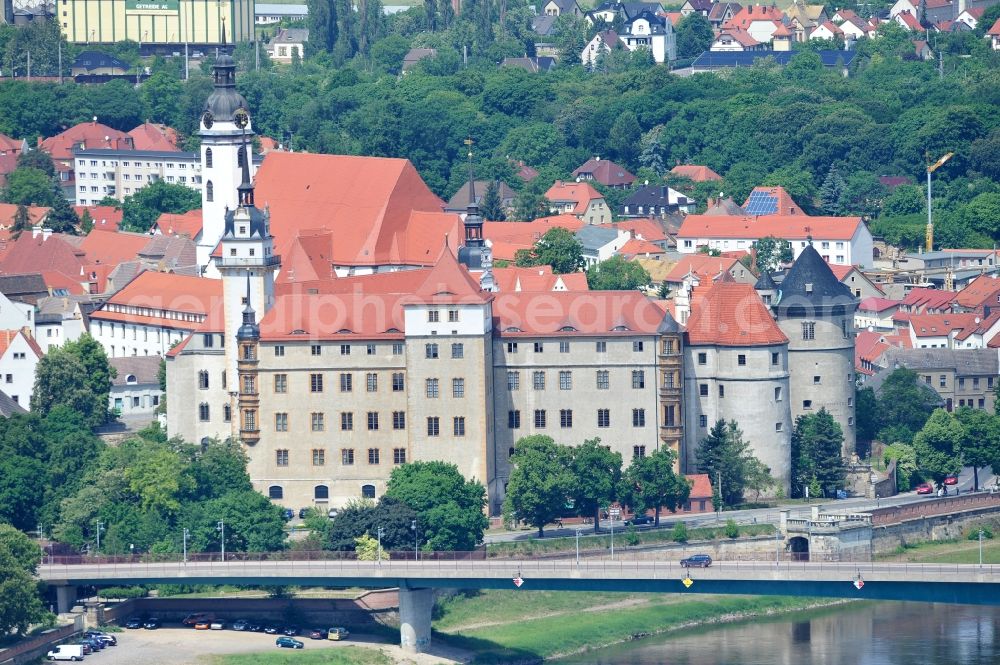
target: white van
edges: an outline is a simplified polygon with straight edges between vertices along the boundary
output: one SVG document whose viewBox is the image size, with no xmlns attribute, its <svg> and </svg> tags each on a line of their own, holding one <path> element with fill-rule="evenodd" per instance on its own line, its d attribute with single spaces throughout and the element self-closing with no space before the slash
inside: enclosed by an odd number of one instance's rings
<svg viewBox="0 0 1000 665">
<path fill-rule="evenodd" d="M 59 645 L 47 654 L 47 659 L 51 661 L 82 661 L 84 658 L 83 645 L 76 644 L 74 645 L 65 645 Z"/>
</svg>

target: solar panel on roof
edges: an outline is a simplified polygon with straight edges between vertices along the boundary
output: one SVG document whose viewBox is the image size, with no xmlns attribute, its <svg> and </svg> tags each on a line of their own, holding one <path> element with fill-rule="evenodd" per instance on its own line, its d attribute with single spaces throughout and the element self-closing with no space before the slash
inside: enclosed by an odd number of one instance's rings
<svg viewBox="0 0 1000 665">
<path fill-rule="evenodd" d="M 745 208 L 748 215 L 763 215 L 776 214 L 778 210 L 778 197 L 768 192 L 756 191 L 752 191 Z"/>
</svg>

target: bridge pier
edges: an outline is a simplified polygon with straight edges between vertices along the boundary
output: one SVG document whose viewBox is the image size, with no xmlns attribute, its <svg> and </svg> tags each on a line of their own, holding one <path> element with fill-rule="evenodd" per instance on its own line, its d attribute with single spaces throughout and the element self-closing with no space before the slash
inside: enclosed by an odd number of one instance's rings
<svg viewBox="0 0 1000 665">
<path fill-rule="evenodd" d="M 399 587 L 400 646 L 404 651 L 412 653 L 421 653 L 427 650 L 431 643 L 431 630 L 432 612 L 434 600 L 433 590 L 428 588 L 407 588 Z"/>
<path fill-rule="evenodd" d="M 69 613 L 72 609 L 75 603 L 77 596 L 77 587 L 70 585 L 61 585 L 55 587 L 56 591 L 57 607 L 58 614 L 62 614 Z"/>
</svg>

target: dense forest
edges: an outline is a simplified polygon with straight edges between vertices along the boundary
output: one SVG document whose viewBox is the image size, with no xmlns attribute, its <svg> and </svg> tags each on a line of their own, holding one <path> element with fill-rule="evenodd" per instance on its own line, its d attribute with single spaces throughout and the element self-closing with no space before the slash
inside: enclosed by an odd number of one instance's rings
<svg viewBox="0 0 1000 665">
<path fill-rule="evenodd" d="M 466 177 L 464 140 L 472 136 L 478 174 L 505 180 L 522 191 L 519 208 L 526 217 L 539 209 L 539 196 L 556 178 L 569 179 L 572 170 L 594 155 L 615 160 L 644 180 L 660 179 L 676 163 L 706 164 L 724 176 L 724 181 L 696 191 L 701 197 L 721 191 L 739 201 L 756 185 L 783 185 L 806 210 L 815 213 L 864 215 L 872 219 L 875 233 L 912 248 L 921 242 L 926 215 L 923 178 L 926 164 L 950 150 L 957 156 L 934 175 L 935 239 L 944 246 L 990 246 L 1000 235 L 1000 57 L 980 33 L 936 35 L 944 63 L 915 60 L 910 35 L 891 23 L 882 27 L 878 39 L 861 41 L 849 76 L 822 67 L 817 56 L 806 48 L 784 69 L 766 61 L 750 69 L 682 77 L 633 54 L 606 58 L 594 72 L 566 59 L 550 73 L 497 67 L 496 58 L 527 51 L 521 11 L 511 9 L 503 22 L 493 21 L 493 42 L 480 35 L 472 14 L 429 31 L 423 6 L 370 25 L 329 21 L 335 35 L 314 43 L 305 59 L 283 67 L 264 61 L 258 72 L 250 45 L 237 46 L 238 87 L 248 100 L 258 133 L 274 137 L 298 151 L 406 157 L 414 163 L 433 191 L 448 198 Z M 147 61 L 154 74 L 138 88 L 124 82 L 93 86 L 8 82 L 0 84 L 0 132 L 32 140 L 93 117 L 125 131 L 146 120 L 174 125 L 194 148 L 198 112 L 211 88 L 209 59 L 185 81 L 180 59 Z M 438 53 L 401 75 L 402 57 L 413 45 L 437 47 Z M 519 159 L 542 173 L 527 186 L 513 175 L 512 164 Z M 587 33 L 569 24 L 562 43 L 568 53 Z M 908 176 L 913 183 L 887 191 L 878 176 Z M 116 45 L 117 54 L 138 62 L 134 45 Z M 476 43 L 466 64 L 459 46 Z M 622 193 L 608 193 L 614 204 Z"/>
</svg>

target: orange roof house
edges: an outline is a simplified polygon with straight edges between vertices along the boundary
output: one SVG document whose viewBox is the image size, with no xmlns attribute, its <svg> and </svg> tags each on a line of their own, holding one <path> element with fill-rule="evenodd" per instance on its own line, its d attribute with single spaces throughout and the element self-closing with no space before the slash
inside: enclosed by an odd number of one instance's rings
<svg viewBox="0 0 1000 665">
<path fill-rule="evenodd" d="M 683 177 L 685 177 L 695 182 L 717 181 L 722 180 L 721 176 L 709 167 L 701 165 L 678 165 L 671 168 L 671 173 Z"/>
<path fill-rule="evenodd" d="M 504 268 L 494 268 L 493 272 L 498 291 L 502 293 L 507 292 L 526 291 L 533 292 L 556 291 L 589 291 L 585 273 L 581 272 L 562 274 L 553 274 L 551 266 L 539 266 L 524 268 L 511 266 Z"/>
<path fill-rule="evenodd" d="M 204 322 L 212 308 L 223 299 L 222 280 L 151 271 L 144 271 L 111 297 L 102 307 L 91 314 L 92 319 L 114 322 L 139 324 L 177 330 L 193 330 Z"/>
<path fill-rule="evenodd" d="M 116 265 L 124 261 L 134 260 L 149 241 L 149 236 L 145 234 L 125 232 L 120 232 L 95 228 L 83 240 L 79 247 L 85 252 L 87 262 L 91 264 L 101 264 Z"/>
<path fill-rule="evenodd" d="M 714 283 L 704 296 L 694 305 L 686 327 L 687 344 L 694 345 L 737 346 L 767 346 L 784 344 L 789 342 L 752 284 L 741 284 L 733 281 L 721 280 Z"/>
<path fill-rule="evenodd" d="M 9 203 L 0 203 L 0 229 L 8 229 L 14 226 L 18 205 Z M 46 217 L 51 210 L 49 207 L 31 206 L 26 206 L 26 208 L 30 222 L 34 226 L 43 224 Z"/>
<path fill-rule="evenodd" d="M 78 217 L 82 218 L 84 212 L 88 212 L 94 224 L 94 230 L 104 230 L 117 231 L 123 219 L 123 210 L 112 206 L 74 206 L 74 210 Z"/>
<path fill-rule="evenodd" d="M 56 162 L 68 162 L 72 168 L 73 152 L 77 148 L 96 149 L 133 149 L 133 138 L 125 133 L 97 122 L 96 118 L 91 122 L 80 123 L 55 136 L 39 141 L 39 147 L 48 153 Z"/>
<path fill-rule="evenodd" d="M 166 235 L 184 235 L 194 240 L 198 237 L 202 230 L 203 223 L 202 210 L 198 209 L 181 214 L 163 213 L 154 224 L 153 229 L 155 233 Z"/>
<path fill-rule="evenodd" d="M 138 150 L 168 152 L 179 152 L 177 142 L 179 137 L 177 131 L 167 125 L 146 122 L 129 131 L 128 135 L 133 139 L 133 149 Z"/>
<path fill-rule="evenodd" d="M 610 160 L 593 157 L 572 172 L 575 179 L 592 180 L 606 186 L 624 189 L 630 187 L 635 180 L 635 176 L 624 168 Z"/>
<path fill-rule="evenodd" d="M 961 291 L 955 294 L 952 304 L 963 311 L 982 311 L 984 307 L 990 307 L 994 309 L 1000 308 L 1000 279 L 992 275 L 983 274 L 972 281 Z"/>
<path fill-rule="evenodd" d="M 723 273 L 729 273 L 733 279 L 751 284 L 756 282 L 757 277 L 737 259 L 730 257 L 714 257 L 707 254 L 697 253 L 682 256 L 667 275 L 664 281 L 668 283 L 681 283 L 689 274 L 697 277 L 701 283 L 707 283 Z"/>
<path fill-rule="evenodd" d="M 560 181 L 556 181 L 543 196 L 550 202 L 550 212 L 555 213 L 568 213 L 574 215 L 590 224 L 598 224 L 611 221 L 611 213 L 602 195 L 588 183 L 584 182 L 567 183 Z"/>
</svg>

